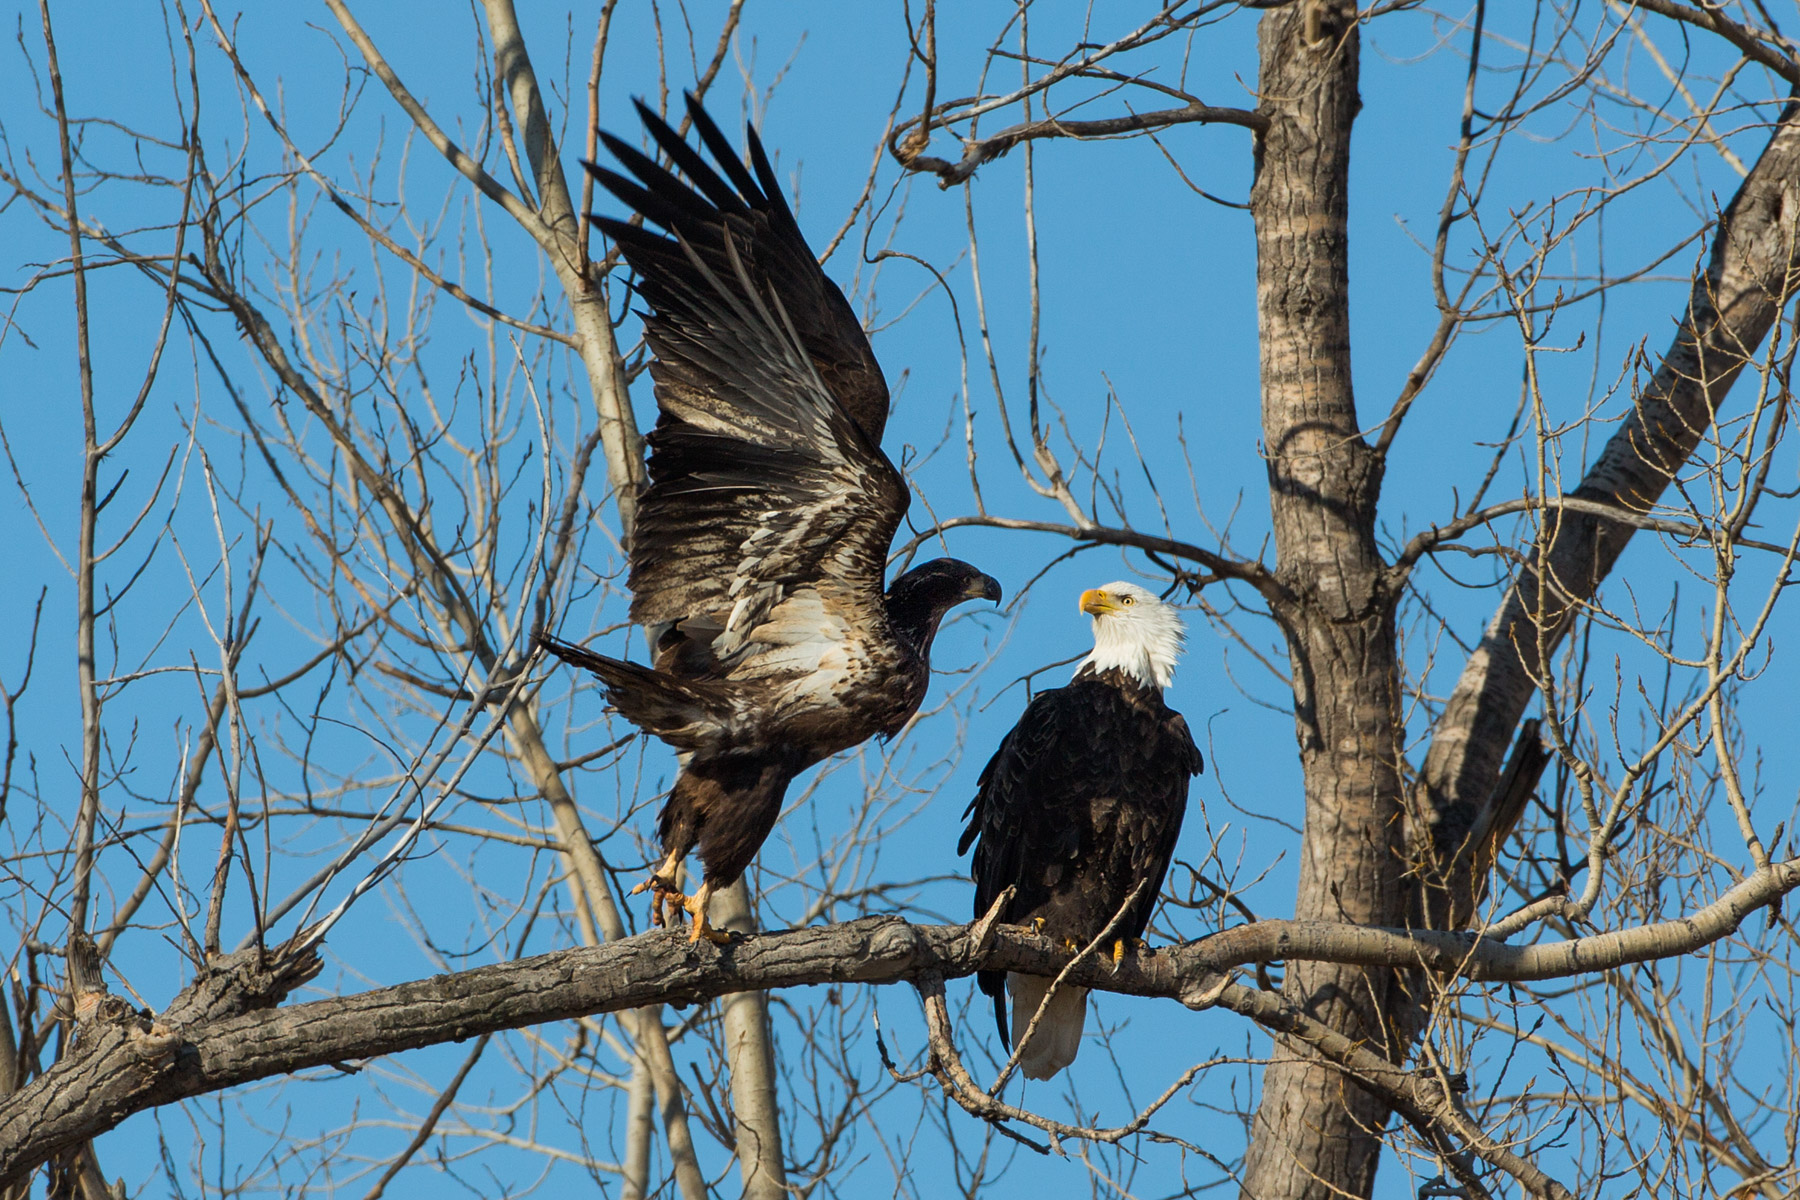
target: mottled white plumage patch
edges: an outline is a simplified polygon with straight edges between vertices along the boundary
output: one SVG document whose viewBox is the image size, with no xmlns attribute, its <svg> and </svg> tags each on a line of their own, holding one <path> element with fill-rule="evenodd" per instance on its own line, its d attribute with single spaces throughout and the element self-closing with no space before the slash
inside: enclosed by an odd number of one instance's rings
<svg viewBox="0 0 1800 1200">
<path fill-rule="evenodd" d="M 811 589 L 785 597 L 756 628 L 757 650 L 735 667 L 734 678 L 743 683 L 770 682 L 778 685 L 775 704 L 780 707 L 799 699 L 818 705 L 832 702 L 851 665 L 856 646 L 849 626 Z"/>
<path fill-rule="evenodd" d="M 1104 611 L 1093 613 L 1094 650 L 1079 665 L 1076 673 L 1120 669 L 1147 686 L 1166 688 L 1172 683 L 1175 666 L 1184 645 L 1185 625 L 1175 608 L 1141 586 L 1120 580 L 1096 590 L 1111 601 Z"/>
</svg>

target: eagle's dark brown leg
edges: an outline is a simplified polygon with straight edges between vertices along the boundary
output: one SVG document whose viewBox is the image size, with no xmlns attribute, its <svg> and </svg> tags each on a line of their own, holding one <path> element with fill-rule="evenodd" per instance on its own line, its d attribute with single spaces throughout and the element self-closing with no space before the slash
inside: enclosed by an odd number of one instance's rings
<svg viewBox="0 0 1800 1200">
<path fill-rule="evenodd" d="M 691 944 L 703 939 L 721 945 L 730 943 L 733 937 L 729 932 L 711 927 L 707 919 L 707 910 L 714 888 L 710 882 L 704 882 L 694 896 L 683 898 L 683 905 L 693 919 L 692 930 L 688 939 Z"/>
</svg>

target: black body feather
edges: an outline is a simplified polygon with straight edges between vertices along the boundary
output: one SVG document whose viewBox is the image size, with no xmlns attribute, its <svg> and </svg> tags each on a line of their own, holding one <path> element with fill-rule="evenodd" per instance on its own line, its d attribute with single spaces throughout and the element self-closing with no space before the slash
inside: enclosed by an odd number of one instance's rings
<svg viewBox="0 0 1800 1200">
<path fill-rule="evenodd" d="M 1117 669 L 1095 672 L 1085 667 L 1069 685 L 1037 694 L 981 773 L 957 853 L 974 848 L 975 915 L 984 915 L 1007 886 L 1017 889 L 998 917 L 1006 924 L 1027 925 L 1041 917 L 1044 935 L 1084 945 L 1099 936 L 1136 891 L 1112 939 L 1140 938 L 1154 910 L 1181 828 L 1191 779 L 1204 765 L 1183 717 L 1164 703 L 1160 691 Z M 980 990 L 993 997 L 1001 1039 L 1009 1040 L 1004 973 L 991 971 L 978 973 Z"/>
</svg>

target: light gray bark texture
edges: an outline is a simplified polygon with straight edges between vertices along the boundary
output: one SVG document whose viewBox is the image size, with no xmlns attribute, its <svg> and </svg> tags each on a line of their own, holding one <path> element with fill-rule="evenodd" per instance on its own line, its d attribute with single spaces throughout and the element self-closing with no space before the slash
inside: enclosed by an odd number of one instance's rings
<svg viewBox="0 0 1800 1200">
<path fill-rule="evenodd" d="M 1056 977 L 1072 956 L 1057 943 L 1018 927 L 916 926 L 896 917 L 867 917 L 858 921 L 750 936 L 727 947 L 688 943 L 683 932 L 658 932 L 284 1008 L 275 1006 L 319 970 L 318 948 L 245 950 L 218 960 L 151 1020 L 114 996 L 78 1024 L 74 1051 L 20 1090 L 0 1097 L 0 1190 L 39 1164 L 147 1108 L 306 1068 L 343 1063 L 550 1021 L 636 1009 L 640 1017 L 660 1003 L 692 1004 L 745 992 L 823 983 L 895 983 L 926 978 L 962 978 L 986 968 Z M 1098 990 L 1171 999 L 1197 1009 L 1223 1007 L 1322 1055 L 1341 1079 L 1354 1076 L 1403 1109 L 1433 1075 L 1394 1066 L 1290 1000 L 1221 980 L 1221 973 L 1255 962 L 1327 960 L 1378 969 L 1416 968 L 1494 981 L 1559 978 L 1692 951 L 1733 933 L 1747 917 L 1800 886 L 1800 859 L 1755 872 L 1712 905 L 1675 921 L 1562 942 L 1512 948 L 1468 933 L 1411 931 L 1319 921 L 1262 921 L 1151 954 L 1085 961 L 1071 970 L 1066 983 Z M 639 1048 L 667 1053 L 666 1041 L 642 1039 Z"/>
<path fill-rule="evenodd" d="M 1263 431 L 1277 559 L 1276 575 L 1288 598 L 1275 606 L 1289 646 L 1305 807 L 1295 918 L 1393 926 L 1401 919 L 1398 655 L 1386 566 L 1375 539 L 1381 461 L 1362 436 L 1351 387 L 1347 231 L 1350 136 L 1358 106 L 1359 30 L 1351 8 L 1308 3 L 1271 10 L 1259 26 L 1261 112 L 1270 122 L 1259 143 L 1250 205 L 1256 228 Z M 1304 1050 L 1280 1040 L 1265 1074 L 1244 1171 L 1244 1196 L 1295 1200 L 1369 1193 L 1388 1107 Z M 1390 973 L 1331 963 L 1295 963 L 1285 975 L 1286 1001 L 1380 1054 L 1398 1053 L 1386 1025 Z"/>
<path fill-rule="evenodd" d="M 731 994 L 722 1003 L 722 1021 L 731 1080 L 732 1103 L 743 1196 L 751 1200 L 779 1200 L 788 1194 L 781 1140 L 774 1049 L 766 996 L 758 991 Z M 756 933 L 758 925 L 746 878 L 742 878 L 715 897 L 712 906 L 713 922 L 720 928 L 742 935 Z"/>
</svg>

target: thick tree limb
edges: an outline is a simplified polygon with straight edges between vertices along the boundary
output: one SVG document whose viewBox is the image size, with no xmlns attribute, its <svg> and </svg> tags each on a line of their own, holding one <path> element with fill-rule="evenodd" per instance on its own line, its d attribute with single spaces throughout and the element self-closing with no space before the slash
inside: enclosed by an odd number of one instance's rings
<svg viewBox="0 0 1800 1200">
<path fill-rule="evenodd" d="M 665 931 L 268 1011 L 318 969 L 317 955 L 245 952 L 220 960 L 151 1022 L 129 1012 L 83 1025 L 76 1052 L 0 1103 L 0 1188 L 52 1156 L 155 1106 L 293 1071 L 362 1059 L 539 1023 L 668 1003 L 692 1004 L 739 992 L 835 982 L 885 983 L 963 977 L 985 968 L 1055 977 L 1072 957 L 1055 943 L 1021 928 L 913 925 L 897 917 L 870 917 L 847 923 L 756 935 L 721 949 Z M 1746 917 L 1800 885 L 1800 858 L 1754 873 L 1711 905 L 1679 920 L 1559 942 L 1517 948 L 1466 933 L 1363 927 L 1312 921 L 1264 921 L 1121 962 L 1082 962 L 1069 971 L 1068 982 L 1095 990 L 1173 999 L 1196 1008 L 1226 1006 L 1284 1035 L 1305 1029 L 1315 1042 L 1331 1031 L 1270 994 L 1221 985 L 1221 973 L 1254 962 L 1314 960 L 1384 968 L 1420 967 L 1470 979 L 1499 982 L 1557 978 L 1692 952 L 1733 932 Z M 1367 1074 L 1379 1060 L 1386 1075 L 1409 1075 L 1339 1034 L 1330 1033 L 1359 1054 L 1337 1064 Z"/>
<path fill-rule="evenodd" d="M 1791 83 L 1800 86 L 1800 65 L 1785 49 L 1785 39 L 1772 38 L 1762 31 L 1733 22 L 1723 11 L 1724 6 L 1717 3 L 1682 4 L 1677 0 L 1630 0 L 1633 7 L 1716 33 L 1730 43 L 1748 58 L 1768 68 Z"/>
<path fill-rule="evenodd" d="M 1800 252 L 1800 105 L 1790 104 L 1783 112 L 1765 149 L 1722 216 L 1708 267 L 1693 285 L 1687 313 L 1661 364 L 1627 420 L 1611 438 L 1572 496 L 1588 504 L 1562 506 L 1546 516 L 1547 538 L 1534 562 L 1509 591 L 1443 710 L 1423 767 L 1420 803 L 1434 856 L 1430 924 L 1445 925 L 1451 912 L 1472 913 L 1481 882 L 1459 864 L 1471 831 L 1483 823 L 1513 730 L 1536 691 L 1541 620 L 1545 652 L 1557 645 L 1579 607 L 1592 598 L 1632 537 L 1635 525 L 1603 515 L 1608 506 L 1646 515 L 1709 430 L 1719 406 L 1795 291 Z"/>
</svg>

